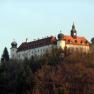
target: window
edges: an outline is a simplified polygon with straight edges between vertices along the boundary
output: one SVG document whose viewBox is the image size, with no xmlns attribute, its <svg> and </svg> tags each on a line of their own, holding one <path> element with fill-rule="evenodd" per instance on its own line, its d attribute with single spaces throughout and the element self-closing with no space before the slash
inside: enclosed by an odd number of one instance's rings
<svg viewBox="0 0 94 94">
<path fill-rule="evenodd" d="M 19 55 L 19 60 L 20 58 L 20 53 Z"/>
<path fill-rule="evenodd" d="M 39 48 L 38 51 L 39 53 Z"/>
<path fill-rule="evenodd" d="M 83 42 L 84 41 L 81 41 L 81 45 Z"/>
<path fill-rule="evenodd" d="M 48 48 L 46 50 L 48 53 Z"/>
<path fill-rule="evenodd" d="M 14 59 L 14 54 L 13 57 Z"/>
<path fill-rule="evenodd" d="M 30 57 L 30 52 L 29 55 Z"/>
<path fill-rule="evenodd" d="M 77 43 L 77 40 L 75 40 L 75 43 Z"/>
<path fill-rule="evenodd" d="M 70 43 L 70 40 L 68 40 L 68 43 Z"/>
<path fill-rule="evenodd" d="M 78 51 L 78 48 L 76 48 L 76 51 Z"/>
<path fill-rule="evenodd" d="M 33 55 L 33 50 L 32 53 Z"/>
</svg>

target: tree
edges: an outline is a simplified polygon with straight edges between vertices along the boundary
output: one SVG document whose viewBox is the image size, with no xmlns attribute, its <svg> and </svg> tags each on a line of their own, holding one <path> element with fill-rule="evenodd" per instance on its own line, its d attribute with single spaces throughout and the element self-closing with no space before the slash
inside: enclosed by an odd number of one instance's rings
<svg viewBox="0 0 94 94">
<path fill-rule="evenodd" d="M 5 46 L 3 53 L 1 60 L 2 61 L 9 61 L 9 53 L 6 47 Z"/>
<path fill-rule="evenodd" d="M 92 44 L 94 44 L 94 36 L 91 40 Z"/>
</svg>

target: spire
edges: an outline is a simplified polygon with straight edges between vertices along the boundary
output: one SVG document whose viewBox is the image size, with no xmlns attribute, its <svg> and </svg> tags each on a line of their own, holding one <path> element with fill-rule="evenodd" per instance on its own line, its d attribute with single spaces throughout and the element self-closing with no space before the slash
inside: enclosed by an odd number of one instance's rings
<svg viewBox="0 0 94 94">
<path fill-rule="evenodd" d="M 72 29 L 75 29 L 74 20 L 73 22 Z"/>
<path fill-rule="evenodd" d="M 60 29 L 60 34 L 62 32 Z"/>
<path fill-rule="evenodd" d="M 26 38 L 26 43 L 28 40 L 28 38 Z"/>
<path fill-rule="evenodd" d="M 75 38 L 77 36 L 77 32 L 75 28 L 74 21 L 72 27 L 71 32 L 71 36 Z"/>
<path fill-rule="evenodd" d="M 60 30 L 60 33 L 62 33 L 62 30 Z"/>
</svg>

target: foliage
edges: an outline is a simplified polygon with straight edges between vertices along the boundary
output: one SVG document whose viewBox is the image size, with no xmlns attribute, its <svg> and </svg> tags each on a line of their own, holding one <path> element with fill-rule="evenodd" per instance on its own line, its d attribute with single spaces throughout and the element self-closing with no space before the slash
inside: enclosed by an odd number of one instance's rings
<svg viewBox="0 0 94 94">
<path fill-rule="evenodd" d="M 9 61 L 9 54 L 7 48 L 5 46 L 3 53 L 1 60 L 2 61 L 6 62 Z"/>
<path fill-rule="evenodd" d="M 12 61 L 11 62 L 5 63 L 1 63 L 0 68 L 0 94 L 11 94 L 9 93 L 14 94 L 27 94 L 28 91 L 32 91 L 32 89 L 34 85 L 34 81 L 33 78 L 34 80 L 33 76 L 34 77 L 32 72 L 28 64 L 27 66 L 25 63 Z"/>
<path fill-rule="evenodd" d="M 94 57 L 94 53 L 87 53 L 89 54 L 81 53 L 77 53 L 70 54 L 61 59 L 60 55 L 64 52 L 59 49 L 53 49 L 52 52 L 48 53 L 48 52 L 42 56 L 38 59 L 31 58 L 30 60 L 26 59 L 23 61 L 15 61 L 11 60 L 7 63 L 1 63 L 0 66 L 0 94 L 48 94 L 47 91 L 50 94 L 94 94 Z"/>
</svg>

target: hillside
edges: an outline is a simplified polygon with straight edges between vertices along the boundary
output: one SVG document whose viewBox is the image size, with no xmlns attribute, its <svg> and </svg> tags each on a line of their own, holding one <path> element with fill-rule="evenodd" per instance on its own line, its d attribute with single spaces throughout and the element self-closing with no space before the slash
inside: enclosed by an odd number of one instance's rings
<svg viewBox="0 0 94 94">
<path fill-rule="evenodd" d="M 30 60 L 26 59 L 23 61 L 15 61 L 11 60 L 8 62 L 2 62 L 0 66 L 0 94 L 94 94 L 94 53 L 84 54 L 80 53 L 76 53 L 68 55 L 67 54 L 64 58 L 60 58 L 60 52 L 55 50 L 51 52 L 53 53 L 47 54 L 46 54 L 39 59 L 37 59 L 31 58 Z"/>
</svg>

